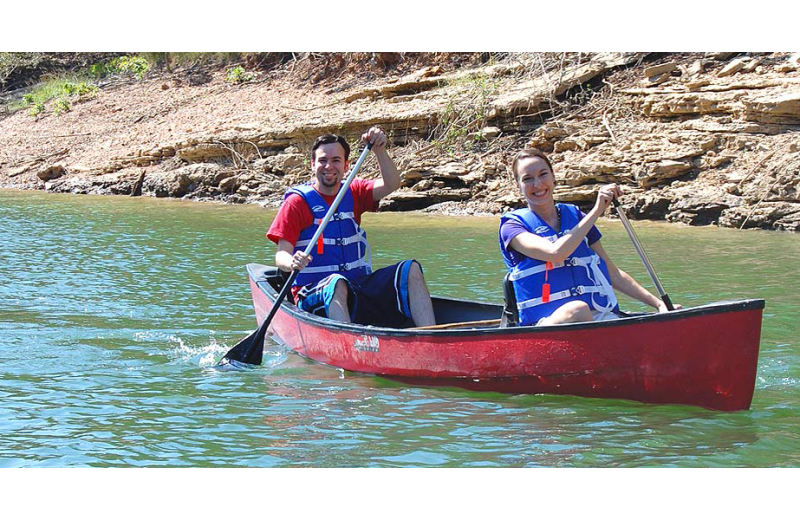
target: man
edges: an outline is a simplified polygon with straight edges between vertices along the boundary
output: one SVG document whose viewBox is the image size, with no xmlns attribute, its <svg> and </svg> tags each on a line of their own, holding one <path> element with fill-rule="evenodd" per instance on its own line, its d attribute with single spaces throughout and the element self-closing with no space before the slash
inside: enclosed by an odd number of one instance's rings
<svg viewBox="0 0 800 520">
<path fill-rule="evenodd" d="M 339 321 L 397 328 L 405 327 L 411 322 L 417 326 L 434 325 L 435 321 L 431 300 L 420 265 L 416 260 L 407 260 L 372 272 L 370 252 L 365 233 L 360 227 L 362 212 L 377 211 L 379 200 L 400 187 L 399 172 L 386 150 L 387 137 L 381 129 L 374 127 L 362 136 L 361 141 L 372 143 L 372 150 L 378 161 L 381 178 L 376 180 L 354 179 L 314 250 L 317 254 L 305 255 L 304 251 L 337 195 L 350 166 L 349 159 L 350 147 L 344 138 L 331 134 L 318 137 L 311 150 L 311 166 L 314 177 L 310 183 L 288 189 L 284 201 L 267 234 L 268 238 L 277 244 L 276 265 L 285 272 L 299 271 L 292 291 L 300 309 Z"/>
</svg>

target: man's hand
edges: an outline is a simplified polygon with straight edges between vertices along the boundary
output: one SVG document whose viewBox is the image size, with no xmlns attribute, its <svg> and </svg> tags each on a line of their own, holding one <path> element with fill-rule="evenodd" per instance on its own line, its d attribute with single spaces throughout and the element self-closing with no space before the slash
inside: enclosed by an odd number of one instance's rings
<svg viewBox="0 0 800 520">
<path fill-rule="evenodd" d="M 305 255 L 303 251 L 298 251 L 294 254 L 294 244 L 284 239 L 278 240 L 278 250 L 275 256 L 276 266 L 284 272 L 299 271 L 305 268 L 312 259 L 312 255 Z"/>
<path fill-rule="evenodd" d="M 291 266 L 292 270 L 296 271 L 300 271 L 306 267 L 309 264 L 313 257 L 311 255 L 307 255 L 302 251 L 297 251 L 292 257 Z"/>
<path fill-rule="evenodd" d="M 384 132 L 378 127 L 373 127 L 361 136 L 361 141 L 372 143 L 372 150 L 378 162 L 379 169 L 381 173 L 381 178 L 375 180 L 373 186 L 373 200 L 377 201 L 393 192 L 399 188 L 401 183 L 400 175 L 395 164 L 386 149 L 388 138 Z"/>
<path fill-rule="evenodd" d="M 383 130 L 378 127 L 371 127 L 367 132 L 362 135 L 361 140 L 362 144 L 367 142 L 372 143 L 372 150 L 375 151 L 379 150 L 381 151 L 385 149 L 388 139 Z"/>
</svg>

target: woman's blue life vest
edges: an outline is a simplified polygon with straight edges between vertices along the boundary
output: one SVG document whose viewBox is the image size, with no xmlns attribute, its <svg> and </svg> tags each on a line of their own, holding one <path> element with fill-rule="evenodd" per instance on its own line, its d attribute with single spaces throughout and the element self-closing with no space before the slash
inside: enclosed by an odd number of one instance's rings
<svg viewBox="0 0 800 520">
<path fill-rule="evenodd" d="M 586 302 L 592 310 L 603 312 L 617 312 L 619 309 L 605 261 L 589 247 L 588 240 L 585 236 L 574 252 L 561 263 L 553 263 L 548 270 L 546 262 L 521 255 L 524 259 L 516 263 L 500 239 L 500 248 L 515 292 L 520 326 L 537 324 L 540 319 L 549 316 L 561 306 L 570 301 L 578 300 Z M 554 242 L 578 225 L 583 215 L 575 205 L 558 203 L 556 207 L 560 215 L 561 231 L 557 232 L 534 212 L 527 208 L 516 210 L 501 216 L 501 224 L 512 219 L 520 223 L 530 232 Z M 545 283 L 549 284 L 549 299 L 543 290 Z"/>
<path fill-rule="evenodd" d="M 351 280 L 372 273 L 370 248 L 367 241 L 366 234 L 355 221 L 353 194 L 349 186 L 336 211 L 322 233 L 322 251 L 320 252 L 319 243 L 311 252 L 312 260 L 295 278 L 294 285 L 303 286 L 317 282 L 334 273 L 340 274 Z M 299 195 L 305 201 L 314 217 L 313 223 L 301 231 L 293 252 L 304 251 L 331 207 L 310 183 L 289 188 L 284 195 L 284 200 L 293 194 Z"/>
</svg>

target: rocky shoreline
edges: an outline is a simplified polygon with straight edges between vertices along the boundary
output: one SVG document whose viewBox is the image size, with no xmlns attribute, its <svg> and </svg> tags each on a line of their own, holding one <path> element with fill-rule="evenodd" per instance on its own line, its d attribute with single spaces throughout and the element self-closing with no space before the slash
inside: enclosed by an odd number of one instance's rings
<svg viewBox="0 0 800 520">
<path fill-rule="evenodd" d="M 314 84 L 287 67 L 264 75 L 251 84 L 229 86 L 218 71 L 178 71 L 107 86 L 60 117 L 48 113 L 33 120 L 24 110 L 0 118 L 0 186 L 57 192 L 129 195 L 140 185 L 142 195 L 277 206 L 286 187 L 308 179 L 308 144 L 322 132 L 338 132 L 354 139 L 370 125 L 380 125 L 391 137 L 393 155 L 402 173 L 402 188 L 381 203 L 385 211 L 423 210 L 455 214 L 498 214 L 523 205 L 507 173 L 507 160 L 519 149 L 533 145 L 551 153 L 558 181 L 557 200 L 590 206 L 599 183 L 621 183 L 631 218 L 706 225 L 800 231 L 800 54 L 784 53 L 606 53 L 577 56 L 565 63 L 545 62 L 534 55 L 512 56 L 498 63 L 454 68 L 431 64 L 401 75 L 383 73 L 370 80 L 348 81 L 341 75 Z M 361 170 L 369 176 L 378 174 L 372 159 Z"/>
</svg>

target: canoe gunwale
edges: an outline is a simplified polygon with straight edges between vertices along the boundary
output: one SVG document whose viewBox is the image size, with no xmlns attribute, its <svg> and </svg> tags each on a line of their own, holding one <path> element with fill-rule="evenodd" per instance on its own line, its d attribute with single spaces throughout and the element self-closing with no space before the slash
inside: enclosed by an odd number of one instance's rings
<svg viewBox="0 0 800 520">
<path fill-rule="evenodd" d="M 549 326 L 545 327 L 529 326 L 498 328 L 500 327 L 481 327 L 477 328 L 432 330 L 418 329 L 398 329 L 340 322 L 317 316 L 298 309 L 294 304 L 284 301 L 280 310 L 297 320 L 310 325 L 327 329 L 358 334 L 368 333 L 374 335 L 389 337 L 460 337 L 499 333 L 506 335 L 520 334 L 531 335 L 540 332 L 574 331 L 585 329 L 599 329 L 621 327 L 634 324 L 679 321 L 685 318 L 748 310 L 761 309 L 765 308 L 765 299 L 746 299 L 742 300 L 716 302 L 695 307 L 685 308 L 665 313 L 648 313 L 631 315 L 615 320 L 596 322 L 587 322 Z M 247 264 L 249 278 L 261 289 L 271 302 L 275 301 L 278 293 L 263 276 L 264 269 L 270 267 L 259 264 Z M 437 300 L 477 306 L 496 307 L 499 313 L 502 309 L 502 305 L 488 302 L 481 302 L 450 298 L 433 298 Z"/>
</svg>

